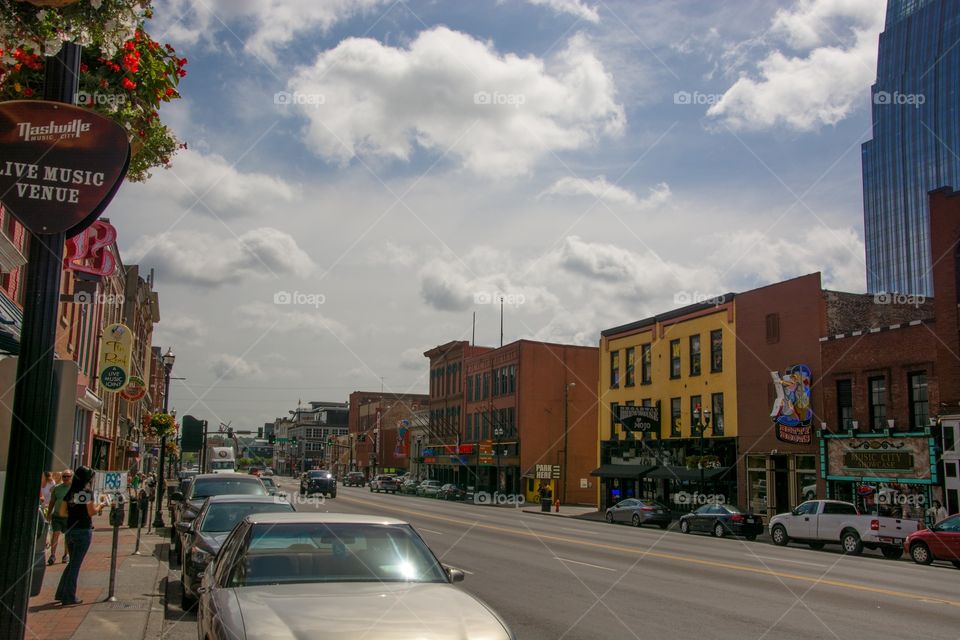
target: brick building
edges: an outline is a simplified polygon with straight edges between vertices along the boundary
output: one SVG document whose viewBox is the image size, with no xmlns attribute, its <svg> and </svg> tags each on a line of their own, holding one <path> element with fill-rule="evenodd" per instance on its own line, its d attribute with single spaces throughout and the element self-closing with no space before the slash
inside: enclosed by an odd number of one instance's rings
<svg viewBox="0 0 960 640">
<path fill-rule="evenodd" d="M 429 405 L 430 397 L 425 394 L 400 394 L 385 392 L 354 391 L 349 398 L 349 437 L 347 443 L 349 448 L 347 464 L 352 464 L 351 470 L 360 470 L 370 478 L 378 473 L 393 473 L 409 470 L 411 454 L 411 428 L 414 415 Z"/>
</svg>

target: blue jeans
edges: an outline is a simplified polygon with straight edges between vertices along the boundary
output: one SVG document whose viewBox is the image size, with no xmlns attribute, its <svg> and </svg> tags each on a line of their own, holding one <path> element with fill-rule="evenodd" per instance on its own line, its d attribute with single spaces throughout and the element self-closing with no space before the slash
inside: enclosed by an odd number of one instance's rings
<svg viewBox="0 0 960 640">
<path fill-rule="evenodd" d="M 76 593 L 81 564 L 92 542 L 93 529 L 70 529 L 65 535 L 66 548 L 69 560 L 61 576 L 55 596 L 56 600 L 67 604 L 75 602 L 77 598 Z"/>
</svg>

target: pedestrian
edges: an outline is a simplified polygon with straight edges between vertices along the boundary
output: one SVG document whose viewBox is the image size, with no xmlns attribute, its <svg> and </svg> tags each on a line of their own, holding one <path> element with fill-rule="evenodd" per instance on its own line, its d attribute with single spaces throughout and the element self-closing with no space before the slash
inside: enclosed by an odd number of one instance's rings
<svg viewBox="0 0 960 640">
<path fill-rule="evenodd" d="M 84 558 L 92 542 L 93 532 L 92 517 L 101 513 L 104 505 L 96 505 L 92 488 L 95 472 L 87 466 L 80 466 L 75 470 L 70 488 L 67 492 L 63 501 L 66 507 L 67 527 L 65 538 L 69 560 L 61 576 L 55 597 L 64 606 L 82 603 L 76 594 L 80 569 Z M 59 511 L 62 516 L 63 507 Z"/>
<path fill-rule="evenodd" d="M 946 510 L 938 500 L 934 500 L 931 508 L 928 513 L 932 519 L 932 524 L 935 524 L 948 517 L 948 514 Z"/>
<path fill-rule="evenodd" d="M 66 469 L 60 474 L 61 482 L 55 486 L 51 492 L 51 499 L 46 511 L 47 519 L 51 525 L 50 555 L 48 561 L 49 566 L 54 564 L 60 537 L 67 532 L 67 518 L 59 516 L 60 504 L 64 499 L 71 486 L 73 471 Z M 61 563 L 66 563 L 68 555 L 66 541 L 64 547 Z"/>
<path fill-rule="evenodd" d="M 48 471 L 43 473 L 40 493 L 42 502 L 45 508 L 50 505 L 50 497 L 52 489 L 57 485 L 56 481 L 54 480 L 52 472 Z"/>
</svg>

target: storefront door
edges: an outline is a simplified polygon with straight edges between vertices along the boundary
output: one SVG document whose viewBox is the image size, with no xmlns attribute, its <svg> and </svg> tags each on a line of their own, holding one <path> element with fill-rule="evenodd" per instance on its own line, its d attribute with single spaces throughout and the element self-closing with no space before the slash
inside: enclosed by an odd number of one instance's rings
<svg viewBox="0 0 960 640">
<path fill-rule="evenodd" d="M 771 456 L 772 468 L 772 481 L 771 494 L 773 497 L 773 505 L 774 513 L 784 513 L 791 510 L 790 499 L 789 464 L 788 456 L 784 455 Z"/>
</svg>

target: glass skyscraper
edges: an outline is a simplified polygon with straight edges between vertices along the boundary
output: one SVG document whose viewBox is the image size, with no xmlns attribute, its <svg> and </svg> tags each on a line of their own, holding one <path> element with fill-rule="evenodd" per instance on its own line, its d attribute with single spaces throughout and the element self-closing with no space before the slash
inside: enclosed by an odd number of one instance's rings
<svg viewBox="0 0 960 640">
<path fill-rule="evenodd" d="M 877 79 L 871 90 L 873 139 L 862 145 L 862 164 L 867 282 L 869 292 L 895 292 L 932 295 L 931 263 L 930 249 L 927 192 L 946 185 L 960 190 L 960 0 L 888 0 L 885 30 L 880 34 Z"/>
</svg>

